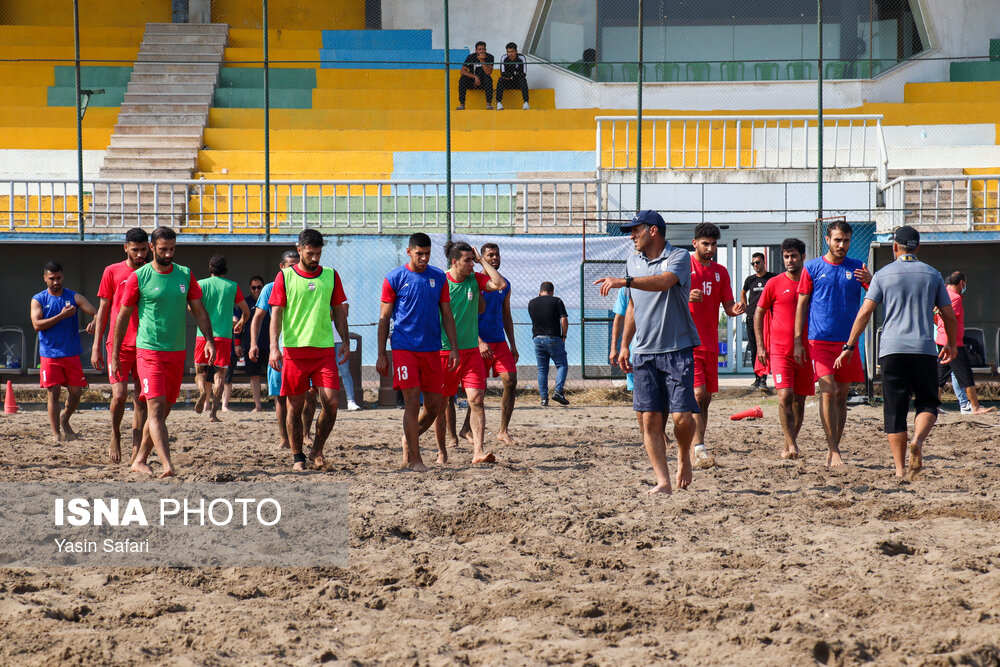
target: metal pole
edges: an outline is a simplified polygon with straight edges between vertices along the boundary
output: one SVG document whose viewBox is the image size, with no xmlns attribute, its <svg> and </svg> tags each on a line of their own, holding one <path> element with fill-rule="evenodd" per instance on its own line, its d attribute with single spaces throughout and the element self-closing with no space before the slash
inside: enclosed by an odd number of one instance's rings
<svg viewBox="0 0 1000 667">
<path fill-rule="evenodd" d="M 638 15 L 638 64 L 637 87 L 637 129 L 636 136 L 637 146 L 636 169 L 636 188 L 635 211 L 641 210 L 641 185 L 642 163 L 642 132 L 643 102 L 642 97 L 643 85 L 643 0 L 639 0 Z"/>
<path fill-rule="evenodd" d="M 81 106 L 81 70 L 80 47 L 79 12 L 79 0 L 74 0 L 73 4 L 74 20 L 75 74 L 76 117 L 77 135 L 78 189 L 78 230 L 79 240 L 84 241 L 84 188 L 83 141 L 82 122 L 83 116 Z"/>
<path fill-rule="evenodd" d="M 817 0 L 818 63 L 818 88 L 817 92 L 818 142 L 817 183 L 818 192 L 817 197 L 817 218 L 823 218 L 823 0 Z"/>
<path fill-rule="evenodd" d="M 450 243 L 452 232 L 452 172 L 451 149 L 451 109 L 450 86 L 450 43 L 449 20 L 449 0 L 444 0 L 444 38 L 445 60 L 445 89 L 446 117 L 446 225 L 446 238 Z"/>
<path fill-rule="evenodd" d="M 264 191 L 263 195 L 265 226 L 265 241 L 269 243 L 271 239 L 270 220 L 271 209 L 270 194 L 270 129 L 269 118 L 270 114 L 269 85 L 269 47 L 268 0 L 263 0 L 263 47 L 264 105 L 265 116 L 264 123 Z"/>
</svg>

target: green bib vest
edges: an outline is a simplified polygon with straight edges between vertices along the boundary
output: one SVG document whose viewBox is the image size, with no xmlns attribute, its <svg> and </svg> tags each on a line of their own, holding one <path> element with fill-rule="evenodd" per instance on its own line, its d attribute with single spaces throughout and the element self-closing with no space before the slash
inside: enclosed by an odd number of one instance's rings
<svg viewBox="0 0 1000 667">
<path fill-rule="evenodd" d="M 219 275 L 197 281 L 203 292 L 202 300 L 211 322 L 213 337 L 220 338 L 232 338 L 233 332 L 233 308 L 238 289 L 236 282 L 220 277 Z M 204 337 L 198 329 L 197 337 Z"/>
<path fill-rule="evenodd" d="M 160 351 L 182 351 L 186 349 L 186 314 L 188 294 L 190 283 L 190 270 L 186 267 L 174 264 L 171 272 L 167 274 L 158 273 L 151 262 L 142 266 L 135 272 L 140 294 L 137 306 L 139 322 L 136 344 L 137 348 Z"/>
<path fill-rule="evenodd" d="M 451 308 L 456 328 L 458 350 L 478 348 L 479 334 L 478 326 L 479 310 L 479 287 L 475 273 L 471 273 L 465 280 L 460 283 L 452 282 L 448 274 L 446 278 L 449 287 Z M 446 333 L 442 327 L 441 338 L 443 351 L 451 349 Z"/>
<path fill-rule="evenodd" d="M 305 278 L 296 273 L 293 267 L 283 268 L 286 303 L 282 318 L 282 346 L 288 348 L 314 347 L 321 348 L 333 348 L 335 344 L 331 322 L 331 302 L 334 289 L 336 272 L 329 268 L 323 268 L 319 276 L 312 278 Z"/>
</svg>

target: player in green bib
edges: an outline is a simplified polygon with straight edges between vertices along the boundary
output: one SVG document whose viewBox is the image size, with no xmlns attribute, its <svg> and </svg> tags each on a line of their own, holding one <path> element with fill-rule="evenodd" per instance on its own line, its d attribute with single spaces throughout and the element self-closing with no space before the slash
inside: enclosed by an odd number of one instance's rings
<svg viewBox="0 0 1000 667">
<path fill-rule="evenodd" d="M 202 301 L 211 321 L 216 353 L 214 363 L 210 365 L 204 353 L 206 340 L 200 333 L 196 339 L 195 355 L 196 381 L 199 391 L 195 412 L 200 414 L 204 409 L 210 392 L 212 399 L 209 421 L 219 422 L 218 414 L 227 370 L 232 360 L 232 339 L 234 334 L 239 335 L 249 318 L 249 310 L 242 292 L 237 283 L 223 277 L 228 271 L 228 263 L 223 255 L 217 254 L 210 257 L 209 266 L 211 277 L 197 281 L 202 291 Z M 215 369 L 214 380 L 209 391 L 208 370 L 214 365 Z M 233 308 L 238 308 L 242 314 L 237 323 L 233 323 Z"/>
<path fill-rule="evenodd" d="M 486 369 L 479 347 L 479 314 L 485 310 L 485 304 L 480 295 L 481 291 L 491 292 L 505 289 L 507 282 L 492 265 L 484 261 L 477 250 L 465 242 L 449 242 L 444 246 L 450 267 L 446 273 L 457 336 L 456 342 L 459 353 L 459 365 L 451 371 L 446 367 L 451 345 L 443 332 L 441 358 L 445 377 L 442 392 L 446 404 L 435 422 L 435 433 L 439 450 L 439 462 L 447 461 L 446 428 L 452 437 L 453 444 L 457 446 L 455 407 L 452 397 L 457 393 L 460 384 L 465 390 L 469 405 L 470 421 L 473 449 L 473 463 L 495 463 L 495 454 L 484 452 L 485 424 L 484 401 L 486 382 Z M 474 272 L 477 263 L 483 267 L 485 273 Z"/>
<path fill-rule="evenodd" d="M 187 268 L 173 263 L 177 234 L 169 227 L 158 227 L 150 237 L 151 260 L 129 276 L 122 288 L 123 296 L 113 332 L 114 347 L 109 363 L 111 373 L 117 376 L 121 369 L 121 349 L 133 310 L 138 309 L 139 325 L 136 338 L 137 368 L 142 390 L 141 399 L 146 401 L 148 416 L 143 431 L 142 443 L 132 463 L 132 471 L 153 474 L 146 460 L 154 445 L 163 467 L 162 478 L 176 474 L 170 460 L 166 419 L 179 394 L 186 356 L 186 310 L 190 309 L 200 329 L 205 335 L 209 364 L 214 359 L 215 353 L 211 322 L 201 302 L 202 290 Z"/>
</svg>

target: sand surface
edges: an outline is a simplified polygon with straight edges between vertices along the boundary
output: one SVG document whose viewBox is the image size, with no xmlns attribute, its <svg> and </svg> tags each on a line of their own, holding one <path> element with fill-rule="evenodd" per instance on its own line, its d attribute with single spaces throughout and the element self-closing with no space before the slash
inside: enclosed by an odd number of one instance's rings
<svg viewBox="0 0 1000 667">
<path fill-rule="evenodd" d="M 896 482 L 878 408 L 851 408 L 843 446 L 848 466 L 827 470 L 816 406 L 809 407 L 801 441 L 805 460 L 782 462 L 776 403 L 757 395 L 714 403 L 708 438 L 721 467 L 697 472 L 691 489 L 664 498 L 643 495 L 653 480 L 631 409 L 623 404 L 540 408 L 526 397 L 513 417 L 518 447 L 496 446 L 498 465 L 472 467 L 468 448 L 453 449 L 451 462 L 423 475 L 399 472 L 401 410 L 385 409 L 342 414 L 328 450 L 328 470 L 305 473 L 306 479 L 346 481 L 351 485 L 351 567 L 344 569 L 128 569 L 122 568 L 0 569 L 0 664 L 312 664 L 341 661 L 369 664 L 527 664 L 548 663 L 647 664 L 673 660 L 681 664 L 996 664 L 1000 658 L 1000 417 L 947 415 L 938 423 L 925 450 L 926 472 L 914 483 Z M 231 412 L 216 424 L 181 408 L 169 418 L 179 473 L 189 479 L 246 482 L 292 479 L 289 455 L 276 453 L 273 415 Z M 125 465 L 106 464 L 107 412 L 86 410 L 73 418 L 82 440 L 52 447 L 41 405 L 0 418 L 0 480 L 134 480 Z M 766 417 L 753 422 L 730 422 L 727 415 L 761 402 Z M 488 398 L 488 430 L 494 434 L 498 417 L 495 397 Z M 434 461 L 432 440 L 425 435 L 424 460 Z"/>
</svg>

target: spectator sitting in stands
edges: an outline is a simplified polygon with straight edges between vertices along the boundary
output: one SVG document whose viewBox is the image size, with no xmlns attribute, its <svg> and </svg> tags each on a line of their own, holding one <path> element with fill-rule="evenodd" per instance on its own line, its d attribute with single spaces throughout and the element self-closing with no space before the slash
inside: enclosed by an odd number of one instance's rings
<svg viewBox="0 0 1000 667">
<path fill-rule="evenodd" d="M 493 83 L 491 76 L 494 64 L 494 56 L 486 52 L 486 44 L 483 40 L 476 43 L 475 52 L 469 55 L 464 62 L 460 72 L 458 91 L 460 103 L 456 110 L 463 110 L 465 106 L 466 91 L 471 88 L 484 90 L 486 99 L 486 110 L 492 109 Z"/>
<path fill-rule="evenodd" d="M 526 79 L 526 61 L 523 55 L 519 55 L 516 43 L 511 42 L 506 45 L 506 53 L 501 62 L 501 72 L 496 87 L 497 110 L 503 110 L 502 100 L 503 92 L 508 89 L 520 89 L 523 102 L 522 109 L 529 109 L 529 91 Z"/>
<path fill-rule="evenodd" d="M 582 59 L 568 65 L 567 69 L 573 72 L 592 79 L 592 74 L 596 64 L 597 55 L 596 50 L 592 48 L 588 48 L 583 51 Z"/>
</svg>

